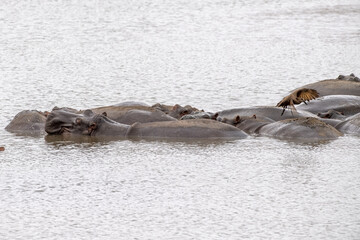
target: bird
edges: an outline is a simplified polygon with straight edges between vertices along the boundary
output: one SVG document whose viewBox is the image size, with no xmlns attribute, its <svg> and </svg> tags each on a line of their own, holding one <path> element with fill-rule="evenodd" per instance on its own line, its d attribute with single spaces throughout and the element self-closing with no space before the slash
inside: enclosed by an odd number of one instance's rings
<svg viewBox="0 0 360 240">
<path fill-rule="evenodd" d="M 309 101 L 315 99 L 319 97 L 319 94 L 315 89 L 301 88 L 294 91 L 289 95 L 283 98 L 276 106 L 279 107 L 283 107 L 283 112 L 282 110 L 281 117 L 284 113 L 285 110 L 289 105 L 292 109 L 291 113 L 293 114 L 292 110 L 296 111 L 294 104 L 299 104 L 303 102 L 307 105 L 306 101 Z"/>
</svg>

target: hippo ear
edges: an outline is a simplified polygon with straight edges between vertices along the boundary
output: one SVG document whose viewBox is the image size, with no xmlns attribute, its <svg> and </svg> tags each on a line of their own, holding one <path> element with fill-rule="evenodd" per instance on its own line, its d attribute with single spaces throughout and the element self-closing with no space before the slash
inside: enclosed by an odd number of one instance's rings
<svg viewBox="0 0 360 240">
<path fill-rule="evenodd" d="M 343 75 L 339 75 L 337 79 L 339 79 L 340 80 L 345 78 L 345 76 Z"/>
<path fill-rule="evenodd" d="M 351 73 L 350 75 L 351 77 L 355 77 L 354 73 Z"/>
<path fill-rule="evenodd" d="M 252 118 L 256 119 L 257 118 L 255 113 L 252 117 Z"/>
<path fill-rule="evenodd" d="M 107 116 L 107 113 L 105 112 L 102 113 L 103 116 Z"/>
<path fill-rule="evenodd" d="M 234 120 L 234 124 L 240 123 L 241 121 L 241 119 L 239 115 L 237 115 Z"/>
</svg>

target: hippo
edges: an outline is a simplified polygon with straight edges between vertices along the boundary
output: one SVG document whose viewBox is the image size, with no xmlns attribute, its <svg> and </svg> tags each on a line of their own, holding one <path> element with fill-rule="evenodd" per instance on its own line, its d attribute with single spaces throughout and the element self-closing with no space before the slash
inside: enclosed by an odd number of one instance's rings
<svg viewBox="0 0 360 240">
<path fill-rule="evenodd" d="M 320 118 L 331 119 L 338 119 L 342 120 L 346 118 L 347 117 L 345 117 L 343 112 L 340 112 L 332 109 L 325 112 L 321 112 L 316 115 L 320 117 Z"/>
<path fill-rule="evenodd" d="M 214 113 L 209 112 L 199 111 L 200 112 L 195 112 L 185 115 L 180 118 L 180 120 L 197 119 L 213 119 L 215 120 L 216 118 Z"/>
<path fill-rule="evenodd" d="M 309 112 L 305 111 L 297 110 L 298 111 L 293 111 L 289 109 L 285 109 L 285 110 L 281 107 L 264 106 L 260 106 L 258 107 L 254 107 L 240 108 L 224 110 L 216 113 L 217 115 L 217 120 L 221 121 L 222 118 L 234 119 L 237 116 L 251 116 L 256 115 L 257 117 L 264 118 L 264 117 L 277 121 L 292 118 L 307 117 L 311 117 L 318 118 L 317 116 Z"/>
<path fill-rule="evenodd" d="M 184 107 L 181 106 L 177 104 L 173 106 L 169 105 L 165 105 L 157 103 L 151 107 L 159 110 L 162 111 L 172 117 L 177 118 L 175 119 L 180 119 L 184 116 L 193 113 L 200 112 L 198 109 L 193 107 L 189 105 L 187 105 Z"/>
<path fill-rule="evenodd" d="M 106 112 L 107 117 L 117 122 L 130 125 L 136 122 L 140 122 L 143 123 L 147 122 L 170 121 L 176 121 L 176 119 L 170 116 L 159 110 L 150 107 L 142 106 L 135 107 L 119 106 L 110 106 L 106 107 L 102 107 L 91 109 L 94 113 L 101 114 Z M 83 111 L 78 112 L 82 113 Z"/>
<path fill-rule="evenodd" d="M 304 88 L 309 88 L 314 89 L 318 92 L 320 96 L 335 95 L 351 95 L 360 96 L 360 83 L 359 78 L 354 75 L 355 74 L 351 74 L 347 76 L 341 75 L 339 75 L 339 77 L 335 79 L 328 79 L 309 84 L 303 86 L 297 89 Z"/>
<path fill-rule="evenodd" d="M 241 130 L 250 135 L 256 135 L 258 131 L 257 130 L 263 126 L 267 124 L 275 121 L 269 118 L 265 117 L 257 117 L 256 115 L 250 116 L 241 116 L 237 115 L 236 117 L 232 119 L 224 118 L 218 118 L 218 121 L 220 121 L 224 123 L 229 124 L 236 127 Z"/>
<path fill-rule="evenodd" d="M 310 112 L 316 114 L 332 110 L 340 112 L 344 114 L 344 116 L 350 116 L 356 114 L 360 112 L 360 96 L 344 95 L 330 95 L 328 96 L 324 96 L 311 101 L 306 104 L 299 104 L 296 109 Z"/>
<path fill-rule="evenodd" d="M 26 135 L 40 135 L 45 134 L 45 124 L 47 116 L 47 112 L 43 112 L 35 110 L 24 110 L 20 112 L 14 117 L 14 119 L 4 128 L 8 131 L 14 133 Z"/>
<path fill-rule="evenodd" d="M 243 117 L 237 116 L 232 120 L 226 119 L 222 119 L 223 122 L 230 124 L 242 130 L 250 135 L 273 137 L 283 139 L 293 140 L 308 141 L 315 141 L 335 139 L 343 134 L 337 130 L 332 126 L 323 122 L 323 121 L 317 118 L 310 117 L 294 118 L 277 121 L 267 118 L 259 118 L 254 115 L 252 116 L 241 116 Z"/>
<path fill-rule="evenodd" d="M 349 117 L 346 120 L 336 125 L 335 128 L 339 130 L 341 132 L 347 134 L 353 135 L 360 136 L 360 113 L 357 114 Z"/>
<path fill-rule="evenodd" d="M 168 121 L 144 123 L 135 123 L 131 125 L 121 124 L 110 119 L 103 114 L 97 114 L 90 110 L 85 110 L 82 114 L 78 114 L 61 110 L 56 110 L 49 113 L 45 126 L 45 131 L 51 135 L 83 135 L 102 138 L 107 137 L 115 138 L 119 139 L 134 138 L 160 139 L 164 138 L 181 139 L 239 139 L 246 138 L 247 134 L 233 126 L 208 119 L 199 119 L 176 121 Z"/>
<path fill-rule="evenodd" d="M 259 128 L 257 131 L 260 136 L 264 136 L 273 137 L 281 139 L 302 141 L 311 142 L 315 142 L 325 140 L 330 140 L 335 139 L 343 135 L 342 133 L 332 126 L 323 122 L 319 119 L 310 117 L 300 118 L 288 119 L 275 122 L 267 124 Z"/>
</svg>

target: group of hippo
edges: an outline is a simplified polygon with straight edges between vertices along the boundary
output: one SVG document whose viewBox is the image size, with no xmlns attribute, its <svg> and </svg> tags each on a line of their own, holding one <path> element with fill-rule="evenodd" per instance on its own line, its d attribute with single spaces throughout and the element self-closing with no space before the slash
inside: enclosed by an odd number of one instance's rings
<svg viewBox="0 0 360 240">
<path fill-rule="evenodd" d="M 152 106 L 136 102 L 127 102 L 115 105 L 84 110 L 80 110 L 69 108 L 53 108 L 51 112 L 42 112 L 34 110 L 26 110 L 18 113 L 6 127 L 6 131 L 27 135 L 41 134 L 71 136 L 88 136 L 101 139 L 109 137 L 119 139 L 137 138 L 142 139 L 242 139 L 250 136 L 264 136 L 290 140 L 311 141 L 330 140 L 346 134 L 350 134 L 360 136 L 360 80 L 353 73 L 347 76 L 341 75 L 335 79 L 324 80 L 303 86 L 298 89 L 306 89 L 316 93 L 316 97 L 293 100 L 289 96 L 299 95 L 296 89 L 286 98 L 289 105 L 300 104 L 291 109 L 286 108 L 284 99 L 279 106 L 263 106 L 229 109 L 213 113 L 200 110 L 190 106 L 183 107 L 178 105 L 173 106 L 158 104 Z"/>
</svg>

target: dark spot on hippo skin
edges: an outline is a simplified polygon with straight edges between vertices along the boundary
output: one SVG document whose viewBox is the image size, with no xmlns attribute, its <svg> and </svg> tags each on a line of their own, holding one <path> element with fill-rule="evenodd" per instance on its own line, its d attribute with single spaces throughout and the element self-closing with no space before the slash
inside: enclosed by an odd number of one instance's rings
<svg viewBox="0 0 360 240">
<path fill-rule="evenodd" d="M 5 147 L 0 147 L 0 151 L 5 151 Z"/>
</svg>

